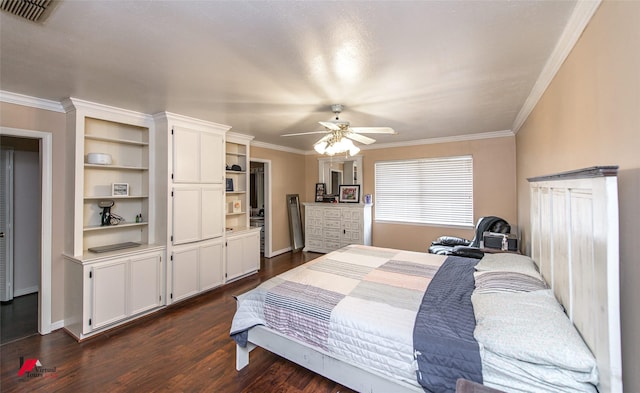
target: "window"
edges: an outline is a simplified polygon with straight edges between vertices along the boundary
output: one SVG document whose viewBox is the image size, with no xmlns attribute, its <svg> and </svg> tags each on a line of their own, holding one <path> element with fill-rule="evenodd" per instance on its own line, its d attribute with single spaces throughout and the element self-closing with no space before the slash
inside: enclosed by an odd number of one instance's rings
<svg viewBox="0 0 640 393">
<path fill-rule="evenodd" d="M 406 223 L 448 225 L 473 226 L 473 162 L 471 156 L 441 158 L 375 162 L 375 221 L 401 222 Z"/>
</svg>

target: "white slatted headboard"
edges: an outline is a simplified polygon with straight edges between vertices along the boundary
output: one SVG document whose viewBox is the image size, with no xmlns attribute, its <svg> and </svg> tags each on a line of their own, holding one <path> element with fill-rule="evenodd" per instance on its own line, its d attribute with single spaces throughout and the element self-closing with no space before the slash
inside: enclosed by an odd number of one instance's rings
<svg viewBox="0 0 640 393">
<path fill-rule="evenodd" d="M 541 272 L 566 310 L 568 315 L 597 359 L 600 375 L 599 392 L 622 392 L 619 284 L 619 244 L 617 166 L 596 167 L 529 179 L 531 194 L 531 256 L 539 266 Z"/>
</svg>

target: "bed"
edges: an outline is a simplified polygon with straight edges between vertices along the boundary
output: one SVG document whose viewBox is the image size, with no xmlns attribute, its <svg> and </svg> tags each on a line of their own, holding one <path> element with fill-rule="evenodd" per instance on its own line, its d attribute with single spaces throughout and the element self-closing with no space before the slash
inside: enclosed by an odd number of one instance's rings
<svg viewBox="0 0 640 393">
<path fill-rule="evenodd" d="M 499 388 L 515 386 L 514 391 L 527 391 L 527 378 L 539 371 L 528 372 L 530 361 L 513 360 L 502 351 L 503 341 L 495 337 L 510 337 L 501 320 L 494 318 L 495 306 L 505 299 L 526 299 L 528 303 L 533 296 L 559 305 L 549 307 L 564 318 L 577 339 L 586 350 L 564 349 L 568 353 L 585 353 L 585 363 L 562 365 L 561 374 L 568 372 L 577 383 L 565 391 L 584 391 L 582 384 L 595 384 L 600 392 L 622 392 L 619 315 L 617 235 L 617 186 L 614 167 L 599 167 L 586 170 L 531 179 L 531 265 L 545 287 L 512 296 L 480 291 L 479 280 L 495 276 L 495 271 L 482 271 L 480 267 L 493 266 L 490 258 L 481 260 L 354 245 L 328 254 L 272 279 L 253 290 L 238 296 L 238 310 L 232 323 L 231 333 L 237 343 L 236 368 L 240 370 L 248 365 L 250 352 L 257 345 L 357 391 L 388 392 L 454 391 L 456 378 L 469 379 Z M 512 333 L 525 329 L 542 340 L 555 335 L 556 325 L 529 323 L 526 327 L 511 328 Z M 517 370 L 524 370 L 524 381 L 512 384 L 509 375 L 501 375 L 505 360 Z M 557 369 L 555 356 L 535 383 L 547 383 L 547 371 Z"/>
</svg>

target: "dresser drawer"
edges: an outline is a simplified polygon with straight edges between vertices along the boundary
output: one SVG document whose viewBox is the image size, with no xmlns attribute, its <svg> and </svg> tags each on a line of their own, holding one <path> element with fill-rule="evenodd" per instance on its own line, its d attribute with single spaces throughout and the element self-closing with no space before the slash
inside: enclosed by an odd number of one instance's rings
<svg viewBox="0 0 640 393">
<path fill-rule="evenodd" d="M 334 220 L 339 221 L 341 218 L 341 209 L 337 208 L 328 208 L 330 209 L 325 209 L 324 213 L 324 217 L 326 221 L 328 219 L 330 220 Z"/>
</svg>

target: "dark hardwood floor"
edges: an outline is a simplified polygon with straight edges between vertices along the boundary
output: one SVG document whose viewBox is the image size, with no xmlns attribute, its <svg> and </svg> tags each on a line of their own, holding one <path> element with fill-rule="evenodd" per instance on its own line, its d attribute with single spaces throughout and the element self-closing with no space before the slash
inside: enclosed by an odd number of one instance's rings
<svg viewBox="0 0 640 393">
<path fill-rule="evenodd" d="M 0 306 L 0 345 L 19 339 L 33 335 L 38 333 L 38 292 L 21 296 L 15 298 L 9 302 L 3 302 Z"/>
<path fill-rule="evenodd" d="M 264 259 L 259 273 L 167 308 L 152 315 L 79 343 L 61 329 L 45 336 L 35 335 L 0 346 L 1 377 L 0 391 L 5 392 L 163 392 L 349 392 L 353 391 L 259 348 L 251 352 L 250 365 L 238 373 L 235 369 L 235 344 L 229 336 L 230 324 L 237 305 L 232 297 L 256 286 L 266 279 L 319 256 L 319 254 L 297 252 L 284 254 L 270 259 Z M 41 377 L 19 375 L 21 359 L 38 359 L 45 370 Z"/>
</svg>

